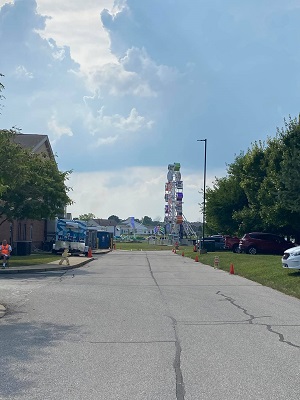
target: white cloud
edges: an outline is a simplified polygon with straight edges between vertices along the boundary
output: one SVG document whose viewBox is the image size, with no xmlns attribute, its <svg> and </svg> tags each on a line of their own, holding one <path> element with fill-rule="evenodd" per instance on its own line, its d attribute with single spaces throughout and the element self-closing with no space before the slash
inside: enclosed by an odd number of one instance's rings
<svg viewBox="0 0 300 400">
<path fill-rule="evenodd" d="M 71 136 L 73 136 L 73 132 L 72 131 L 69 127 L 65 126 L 59 124 L 57 120 L 56 115 L 52 115 L 49 121 L 48 122 L 48 127 L 55 139 L 53 142 L 54 145 L 55 143 L 55 141 L 59 138 L 64 135 Z"/>
<path fill-rule="evenodd" d="M 140 49 L 135 47 L 131 47 L 133 48 L 128 49 L 125 56 L 119 61 L 126 71 L 134 71 L 138 72 L 142 79 L 154 81 L 157 84 L 166 85 L 171 83 L 178 79 L 180 75 L 177 69 L 172 67 L 155 63 L 149 56 L 144 48 Z"/>
<path fill-rule="evenodd" d="M 159 215 L 162 221 L 164 217 L 164 194 L 167 171 L 167 165 L 159 167 L 142 167 L 124 168 L 124 170 L 80 173 L 72 172 L 68 185 L 74 189 L 70 192 L 70 196 L 76 203 L 68 207 L 68 212 L 72 213 L 73 217 L 86 213 L 91 212 L 100 218 L 107 218 L 111 215 L 118 215 L 122 220 L 129 216 L 133 216 L 140 219 L 146 215 L 154 219 Z M 196 172 L 186 171 L 182 172 L 184 200 L 183 207 L 183 213 L 189 221 L 202 221 L 199 204 L 203 199 L 199 193 L 203 186 L 203 180 Z M 215 173 L 219 175 L 222 171 L 212 171 L 207 178 L 208 186 L 211 186 L 214 179 Z"/>
<path fill-rule="evenodd" d="M 138 73 L 130 71 L 126 71 L 121 63 L 110 63 L 100 67 L 89 76 L 90 88 L 95 88 L 102 94 L 107 94 L 111 96 L 117 96 L 134 95 L 140 97 L 156 97 L 157 94 L 151 88 L 148 82 L 142 79 L 141 78 Z"/>
<path fill-rule="evenodd" d="M 56 51 L 51 54 L 53 54 L 53 58 L 57 59 L 58 60 L 63 60 L 65 57 L 65 49 L 61 48 Z"/>
<path fill-rule="evenodd" d="M 114 7 L 112 9 L 112 15 L 115 16 L 120 12 L 124 11 L 125 9 L 128 10 L 127 1 L 128 0 L 115 0 L 114 3 Z"/>
<path fill-rule="evenodd" d="M 85 0 L 83 3 L 82 0 L 72 0 L 72 2 L 63 2 L 60 0 L 37 0 L 37 9 L 40 14 L 52 17 L 46 21 L 46 26 L 45 30 L 39 32 L 42 37 L 47 39 L 52 38 L 56 41 L 59 46 L 69 46 L 71 50 L 71 55 L 74 60 L 80 64 L 82 70 L 86 72 L 97 68 L 102 65 L 115 60 L 109 49 L 109 39 L 108 34 L 103 28 L 101 23 L 100 14 L 104 8 L 113 10 L 113 6 L 114 0 Z"/>
<path fill-rule="evenodd" d="M 153 125 L 153 121 L 149 121 L 144 117 L 139 115 L 136 109 L 134 107 L 130 112 L 129 116 L 126 118 L 122 116 L 119 115 L 115 115 L 109 119 L 111 123 L 117 129 L 126 131 L 135 132 L 140 130 L 144 128 L 150 129 Z"/>
<path fill-rule="evenodd" d="M 119 138 L 119 136 L 118 135 L 112 136 L 104 138 L 100 138 L 95 142 L 97 143 L 92 145 L 94 148 L 96 144 L 96 148 L 97 147 L 108 145 L 111 145 L 115 143 L 116 143 Z"/>
<path fill-rule="evenodd" d="M 147 130 L 151 129 L 154 122 L 150 120 L 143 116 L 139 115 L 138 111 L 133 107 L 127 117 L 118 114 L 110 115 L 105 115 L 104 107 L 102 107 L 95 118 L 90 111 L 89 115 L 86 120 L 86 123 L 90 132 L 91 132 L 95 135 L 99 135 L 100 137 L 97 141 L 97 146 L 108 144 L 112 144 L 122 135 L 123 137 L 127 133 L 133 133 L 141 131 L 145 129 Z M 93 146 L 95 145 L 93 142 Z"/>
<path fill-rule="evenodd" d="M 27 70 L 24 66 L 18 66 L 15 70 L 14 74 L 18 79 L 29 80 L 34 78 L 33 74 Z"/>
<path fill-rule="evenodd" d="M 158 65 L 150 58 L 145 49 L 132 48 L 127 51 L 125 56 L 118 61 L 100 66 L 89 75 L 89 83 L 90 89 L 95 89 L 103 95 L 117 96 L 120 97 L 127 95 L 131 95 L 139 97 L 157 97 L 159 93 L 168 85 L 172 85 L 181 76 L 177 69 L 164 65 Z"/>
<path fill-rule="evenodd" d="M 162 192 L 164 189 L 164 177 L 158 168 L 127 168 L 121 171 L 109 171 L 85 173 L 72 173 L 69 183 L 74 190 L 70 195 L 76 203 L 67 209 L 75 216 L 87 212 L 93 212 L 97 217 L 106 218 L 111 215 L 115 214 L 124 219 L 131 215 L 141 219 L 145 214 L 154 217 L 158 215 L 163 216 L 164 204 L 164 196 Z M 152 178 L 160 175 L 160 179 L 151 182 Z M 91 182 L 97 182 L 93 189 L 91 192 Z"/>
</svg>

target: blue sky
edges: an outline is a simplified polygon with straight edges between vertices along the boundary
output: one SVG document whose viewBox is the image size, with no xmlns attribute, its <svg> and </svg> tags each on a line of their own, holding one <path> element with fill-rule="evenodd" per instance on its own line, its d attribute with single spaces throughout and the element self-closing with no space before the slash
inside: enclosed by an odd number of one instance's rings
<svg viewBox="0 0 300 400">
<path fill-rule="evenodd" d="M 114 213 L 121 218 L 150 216 L 154 219 L 164 217 L 164 187 L 168 164 L 180 161 L 184 190 L 183 212 L 190 221 L 202 220 L 198 203 L 202 201 L 200 193 L 203 182 L 204 145 L 196 140 L 207 138 L 207 182 L 210 186 L 216 176 L 220 177 L 226 175 L 226 165 L 234 160 L 235 155 L 248 148 L 252 142 L 275 135 L 277 127 L 283 127 L 284 118 L 297 116 L 300 111 L 300 65 L 298 50 L 300 40 L 300 0 L 122 0 L 74 0 L 70 1 L 50 0 L 0 0 L 0 72 L 5 75 L 1 80 L 5 87 L 0 128 L 20 127 L 23 133 L 40 133 L 48 135 L 57 158 L 59 169 L 73 171 L 69 184 L 74 188 L 70 195 L 76 203 L 68 209 L 74 215 L 91 212 L 103 219 Z"/>
</svg>

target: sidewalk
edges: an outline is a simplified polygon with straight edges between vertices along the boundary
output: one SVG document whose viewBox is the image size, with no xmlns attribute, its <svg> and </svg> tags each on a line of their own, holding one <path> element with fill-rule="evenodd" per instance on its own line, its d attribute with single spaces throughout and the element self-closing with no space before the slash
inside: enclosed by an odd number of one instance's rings
<svg viewBox="0 0 300 400">
<path fill-rule="evenodd" d="M 4 274 L 21 273 L 27 273 L 34 272 L 32 273 L 40 272 L 62 270 L 66 270 L 80 267 L 86 264 L 95 259 L 94 256 L 106 254 L 112 250 L 110 249 L 99 249 L 92 252 L 93 256 L 92 257 L 78 256 L 73 256 L 69 257 L 70 266 L 68 266 L 65 262 L 61 265 L 59 265 L 60 257 L 55 261 L 45 264 L 26 266 L 12 267 L 1 269 L 0 265 L 0 275 Z"/>
</svg>

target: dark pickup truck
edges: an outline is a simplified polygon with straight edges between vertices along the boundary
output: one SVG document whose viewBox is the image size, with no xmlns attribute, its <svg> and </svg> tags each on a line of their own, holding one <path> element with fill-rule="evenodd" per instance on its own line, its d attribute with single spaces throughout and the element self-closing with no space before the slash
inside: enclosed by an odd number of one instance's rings
<svg viewBox="0 0 300 400">
<path fill-rule="evenodd" d="M 224 236 L 225 242 L 225 249 L 233 251 L 234 253 L 238 253 L 239 251 L 239 243 L 240 239 L 238 237 L 234 236 L 234 237 L 225 235 L 227 236 Z"/>
</svg>

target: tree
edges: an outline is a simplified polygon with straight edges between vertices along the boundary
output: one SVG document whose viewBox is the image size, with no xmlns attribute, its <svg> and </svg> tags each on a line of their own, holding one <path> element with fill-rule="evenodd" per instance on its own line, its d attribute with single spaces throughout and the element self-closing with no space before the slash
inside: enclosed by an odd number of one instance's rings
<svg viewBox="0 0 300 400">
<path fill-rule="evenodd" d="M 152 226 L 153 222 L 151 217 L 145 216 L 144 216 L 142 220 L 143 225 L 145 225 Z"/>
<path fill-rule="evenodd" d="M 235 161 L 234 165 L 231 166 L 231 170 L 237 178 L 247 200 L 243 208 L 234 212 L 232 217 L 239 223 L 240 229 L 239 228 L 240 233 L 244 233 L 246 231 L 257 230 L 259 231 L 264 229 L 264 223 L 260 214 L 260 204 L 258 194 L 262 183 L 266 175 L 266 168 L 265 145 L 261 142 L 255 142 L 243 156 L 239 156 Z"/>
<path fill-rule="evenodd" d="M 87 222 L 91 220 L 96 218 L 96 216 L 92 213 L 89 213 L 85 214 L 79 215 L 79 220 L 82 220 Z"/>
<path fill-rule="evenodd" d="M 206 214 L 207 230 L 214 232 L 221 232 L 225 234 L 237 234 L 240 223 L 238 220 L 233 218 L 233 214 L 244 208 L 247 203 L 247 199 L 245 193 L 241 187 L 237 177 L 232 175 L 227 177 L 216 179 L 212 188 L 207 188 L 206 195 Z"/>
<path fill-rule="evenodd" d="M 289 122 L 285 121 L 285 130 L 283 129 L 278 133 L 280 142 L 282 143 L 281 152 L 282 156 L 281 160 L 279 176 L 279 191 L 278 196 L 281 207 L 288 213 L 288 222 L 291 234 L 295 237 L 298 243 L 300 240 L 300 212 L 299 208 L 300 198 L 300 180 L 299 176 L 300 158 L 300 115 L 298 120 L 289 118 Z"/>
<path fill-rule="evenodd" d="M 282 144 L 282 158 L 280 176 L 281 189 L 280 196 L 281 201 L 287 209 L 294 212 L 298 212 L 300 200 L 300 180 L 299 176 L 300 156 L 300 124 L 296 119 L 292 120 L 290 119 L 289 123 L 286 123 L 286 131 L 283 130 L 279 133 Z"/>
<path fill-rule="evenodd" d="M 300 213 L 299 209 L 300 197 L 300 120 L 290 118 L 288 122 L 285 121 L 285 129 L 277 130 L 276 137 L 267 139 L 266 143 L 254 142 L 244 155 L 242 152 L 228 168 L 228 174 L 225 178 L 217 179 L 213 187 L 207 190 L 206 219 L 209 227 L 219 232 L 229 232 L 238 225 L 240 234 L 251 231 L 268 231 L 289 236 L 294 236 L 298 243 L 300 239 Z"/>
<path fill-rule="evenodd" d="M 267 146 L 265 150 L 265 176 L 261 183 L 257 193 L 257 199 L 259 203 L 259 214 L 264 223 L 265 230 L 280 234 L 280 233 L 284 233 L 288 234 L 289 228 L 290 213 L 283 207 L 279 197 L 280 189 L 281 186 L 279 177 L 281 168 L 282 158 L 282 144 L 278 137 L 267 139 Z"/>
<path fill-rule="evenodd" d="M 112 220 L 116 222 L 116 223 L 120 223 L 121 221 L 119 217 L 115 215 L 112 215 L 108 217 L 108 220 Z"/>
<path fill-rule="evenodd" d="M 65 205 L 72 204 L 72 202 L 68 195 L 70 188 L 66 186 L 65 182 L 68 178 L 71 171 L 62 172 L 58 170 L 55 160 L 49 159 L 44 155 L 31 153 L 31 151 L 22 147 L 14 142 L 14 136 L 17 132 L 10 130 L 0 130 L 0 138 L 1 142 L 0 151 L 0 172 L 2 192 L 0 199 L 0 212 L 1 224 L 7 220 L 11 221 L 15 219 L 34 219 L 39 220 L 45 218 L 51 219 L 64 212 Z"/>
</svg>

